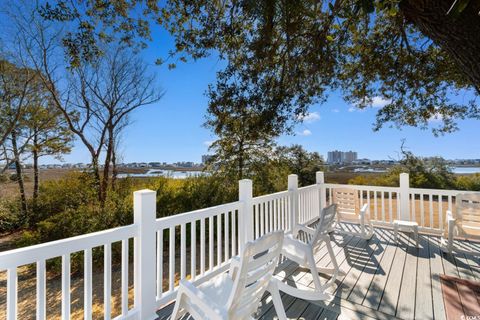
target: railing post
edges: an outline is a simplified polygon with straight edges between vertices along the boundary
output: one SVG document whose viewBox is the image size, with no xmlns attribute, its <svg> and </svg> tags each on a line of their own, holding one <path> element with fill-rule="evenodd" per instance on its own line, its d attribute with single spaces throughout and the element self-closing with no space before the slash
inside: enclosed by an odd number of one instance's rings
<svg viewBox="0 0 480 320">
<path fill-rule="evenodd" d="M 254 226 L 253 221 L 253 206 L 252 202 L 253 194 L 253 189 L 252 180 L 248 179 L 244 179 L 239 181 L 239 201 L 243 201 L 243 212 L 239 214 L 238 222 L 239 224 L 239 240 L 240 252 L 242 252 L 246 243 L 254 240 L 253 231 Z"/>
<path fill-rule="evenodd" d="M 400 219 L 406 221 L 410 221 L 410 197 L 409 174 L 407 173 L 401 173 L 400 176 Z"/>
<path fill-rule="evenodd" d="M 151 190 L 141 190 L 134 192 L 134 223 L 138 229 L 138 235 L 135 239 L 134 258 L 134 291 L 135 289 L 134 302 L 135 307 L 139 312 L 138 319 L 156 319 L 156 294 L 155 290 L 156 286 L 156 272 L 155 274 L 156 258 L 155 225 L 156 217 L 156 192 Z"/>
<path fill-rule="evenodd" d="M 291 228 L 298 224 L 298 176 L 295 174 L 290 174 L 288 177 L 288 190 L 290 194 L 290 223 Z"/>
<path fill-rule="evenodd" d="M 326 207 L 326 191 L 324 177 L 324 172 L 321 171 L 317 171 L 316 174 L 316 181 L 319 191 L 319 209 L 321 210 Z"/>
</svg>

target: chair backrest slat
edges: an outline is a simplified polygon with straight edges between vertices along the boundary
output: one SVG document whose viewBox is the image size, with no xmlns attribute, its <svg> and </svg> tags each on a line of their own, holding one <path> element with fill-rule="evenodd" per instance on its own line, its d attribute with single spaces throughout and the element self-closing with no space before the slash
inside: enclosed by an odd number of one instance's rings
<svg viewBox="0 0 480 320">
<path fill-rule="evenodd" d="M 283 231 L 278 231 L 266 235 L 252 242 L 247 243 L 240 257 L 240 266 L 235 278 L 233 286 L 227 305 L 229 316 L 234 319 L 249 319 L 257 308 L 273 274 L 274 269 L 277 266 L 282 247 L 283 239 Z"/>
<path fill-rule="evenodd" d="M 357 214 L 359 210 L 359 197 L 358 190 L 345 188 L 338 188 L 333 190 L 333 201 L 337 206 L 337 211 L 339 215 L 348 214 Z"/>
<path fill-rule="evenodd" d="M 480 228 L 480 194 L 459 194 L 456 198 L 456 211 L 454 215 L 459 223 L 464 227 Z"/>
<path fill-rule="evenodd" d="M 316 247 L 320 242 L 322 235 L 328 234 L 329 231 L 335 219 L 337 208 L 337 204 L 333 204 L 324 208 L 323 208 L 320 214 L 320 218 L 317 224 L 315 232 L 309 243 L 312 247 Z"/>
</svg>

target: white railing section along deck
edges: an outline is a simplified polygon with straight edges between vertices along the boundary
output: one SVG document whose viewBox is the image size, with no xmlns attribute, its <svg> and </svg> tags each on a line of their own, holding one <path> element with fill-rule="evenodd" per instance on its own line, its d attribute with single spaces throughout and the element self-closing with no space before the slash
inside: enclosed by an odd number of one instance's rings
<svg viewBox="0 0 480 320">
<path fill-rule="evenodd" d="M 61 256 L 62 264 L 62 319 L 70 319 L 71 265 L 71 254 L 83 251 L 84 263 L 84 319 L 92 319 L 92 248 L 102 247 L 104 254 L 104 319 L 110 319 L 112 314 L 111 298 L 112 270 L 112 243 L 121 242 L 121 310 L 115 311 L 119 315 L 114 319 L 153 319 L 158 308 L 175 299 L 178 281 L 185 278 L 198 283 L 207 280 L 228 268 L 232 256 L 237 255 L 246 243 L 278 229 L 288 231 L 297 223 L 307 223 L 317 218 L 321 208 L 333 202 L 333 191 L 337 188 L 351 188 L 359 191 L 359 202 L 361 206 L 365 203 L 369 204 L 370 216 L 373 223 L 379 225 L 389 225 L 396 219 L 417 221 L 421 230 L 431 232 L 442 232 L 444 228 L 444 216 L 447 209 L 455 209 L 455 196 L 466 191 L 409 188 L 408 174 L 400 174 L 400 187 L 387 187 L 356 185 L 330 184 L 324 183 L 324 172 L 316 172 L 316 184 L 299 188 L 297 175 L 288 175 L 288 190 L 258 197 L 252 197 L 252 180 L 240 180 L 239 185 L 239 200 L 231 203 L 156 219 L 156 192 L 148 190 L 134 192 L 134 224 L 123 227 L 0 253 L 0 271 L 7 270 L 7 320 L 17 319 L 17 307 L 18 285 L 17 268 L 29 264 L 36 264 L 37 293 L 36 298 L 36 319 L 46 319 L 46 260 Z M 133 306 L 129 305 L 129 272 L 134 274 Z M 129 239 L 133 239 L 133 269 L 129 264 Z"/>
</svg>

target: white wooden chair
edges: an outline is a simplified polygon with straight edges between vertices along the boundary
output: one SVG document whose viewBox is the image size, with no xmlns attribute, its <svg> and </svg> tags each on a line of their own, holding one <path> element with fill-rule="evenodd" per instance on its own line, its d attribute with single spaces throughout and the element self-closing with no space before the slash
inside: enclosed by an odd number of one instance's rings
<svg viewBox="0 0 480 320">
<path fill-rule="evenodd" d="M 467 253 L 475 255 L 480 255 L 480 252 L 476 251 L 469 251 L 454 246 L 454 238 L 456 237 L 480 240 L 480 194 L 458 194 L 456 197 L 456 210 L 452 212 L 449 209 L 446 214 L 446 219 L 447 227 L 442 238 L 442 249 L 446 252 L 450 253 L 454 251 Z"/>
<path fill-rule="evenodd" d="M 304 225 L 298 225 L 294 227 L 292 233 L 286 234 L 284 237 L 282 252 L 283 256 L 297 263 L 302 267 L 308 268 L 311 272 L 315 289 L 313 290 L 296 288 L 283 282 L 278 283 L 278 288 L 282 291 L 292 296 L 307 300 L 329 300 L 333 297 L 325 290 L 333 284 L 338 276 L 344 273 L 339 270 L 339 267 L 330 242 L 329 230 L 335 218 L 336 205 L 334 204 L 322 210 L 319 221 L 315 230 Z M 323 242 L 325 243 L 333 268 L 317 267 L 314 254 Z M 330 279 L 323 284 L 321 282 L 319 272 L 333 275 Z M 304 232 L 308 236 L 309 240 L 305 242 L 299 239 L 300 231 Z"/>
<path fill-rule="evenodd" d="M 177 319 L 187 312 L 195 319 L 253 319 L 252 315 L 257 311 L 262 297 L 265 291 L 270 292 L 279 319 L 287 319 L 277 286 L 277 282 L 273 277 L 273 272 L 278 263 L 283 241 L 283 231 L 278 231 L 266 235 L 253 242 L 247 243 L 240 257 L 233 258 L 229 273 L 224 273 L 196 287 L 190 282 L 182 280 L 179 287 L 175 305 L 171 319 Z"/>
<path fill-rule="evenodd" d="M 342 233 L 358 236 L 366 240 L 371 239 L 374 233 L 374 229 L 369 216 L 369 209 L 368 204 L 364 204 L 360 209 L 359 200 L 359 195 L 358 190 L 345 188 L 333 189 L 333 201 L 337 206 L 337 223 L 344 222 L 358 224 L 360 228 L 360 232 L 349 231 L 339 228 L 336 230 Z"/>
</svg>

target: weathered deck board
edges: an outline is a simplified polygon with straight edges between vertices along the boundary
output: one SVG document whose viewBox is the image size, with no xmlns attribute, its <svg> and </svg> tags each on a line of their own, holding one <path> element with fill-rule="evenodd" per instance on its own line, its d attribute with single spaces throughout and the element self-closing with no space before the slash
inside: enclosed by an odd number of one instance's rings
<svg viewBox="0 0 480 320">
<path fill-rule="evenodd" d="M 309 320 L 334 319 L 445 319 L 445 313 L 439 275 L 446 274 L 467 279 L 480 280 L 480 258 L 466 254 L 446 254 L 441 251 L 439 237 L 428 235 L 420 235 L 419 247 L 415 248 L 415 243 L 410 235 L 401 233 L 399 242 L 394 242 L 392 230 L 376 228 L 375 237 L 369 241 L 346 235 L 335 234 L 332 241 L 334 252 L 341 269 L 347 273 L 345 277 L 340 277 L 330 291 L 336 297 L 331 301 L 307 301 L 282 294 L 282 299 L 288 318 Z M 286 259 L 277 267 L 277 276 L 285 277 L 288 283 L 313 289 L 312 278 L 309 271 Z M 277 319 L 270 296 L 266 294 L 257 313 L 258 319 Z M 325 247 L 321 247 L 315 254 L 317 265 L 331 265 Z M 169 319 L 173 304 L 158 311 L 159 320 Z M 466 241 L 461 243 L 462 247 L 477 251 L 479 245 Z M 326 281 L 329 276 L 321 276 Z"/>
</svg>

